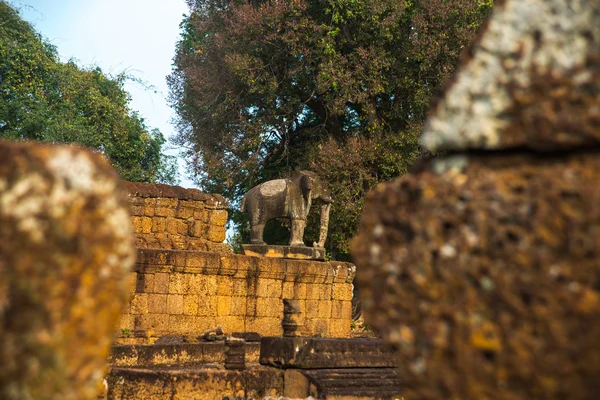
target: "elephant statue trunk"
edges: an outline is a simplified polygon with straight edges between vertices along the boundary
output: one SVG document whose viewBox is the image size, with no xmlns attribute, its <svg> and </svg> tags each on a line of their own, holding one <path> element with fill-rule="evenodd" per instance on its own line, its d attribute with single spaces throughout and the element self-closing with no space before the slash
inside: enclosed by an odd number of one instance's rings
<svg viewBox="0 0 600 400">
<path fill-rule="evenodd" d="M 313 242 L 313 247 L 323 248 L 327 237 L 328 228 L 329 220 L 329 215 L 331 207 L 331 203 L 326 203 L 321 205 L 320 224 L 320 234 L 318 242 Z"/>
</svg>

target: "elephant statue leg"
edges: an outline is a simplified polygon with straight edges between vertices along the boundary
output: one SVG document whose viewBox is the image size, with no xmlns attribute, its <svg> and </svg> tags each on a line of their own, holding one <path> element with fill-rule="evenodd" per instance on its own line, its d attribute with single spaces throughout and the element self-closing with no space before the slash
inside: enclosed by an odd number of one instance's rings
<svg viewBox="0 0 600 400">
<path fill-rule="evenodd" d="M 291 219 L 291 233 L 290 246 L 305 246 L 303 239 L 305 227 L 306 225 L 306 221 L 302 219 Z"/>
<path fill-rule="evenodd" d="M 263 240 L 263 233 L 265 225 L 263 224 L 259 224 L 255 225 L 252 225 L 250 235 L 251 233 L 251 244 L 266 244 Z"/>
</svg>

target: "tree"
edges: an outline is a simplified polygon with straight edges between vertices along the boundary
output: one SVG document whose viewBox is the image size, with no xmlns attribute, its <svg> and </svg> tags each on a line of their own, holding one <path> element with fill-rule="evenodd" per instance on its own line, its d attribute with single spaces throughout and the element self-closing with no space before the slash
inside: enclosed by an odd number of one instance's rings
<svg viewBox="0 0 600 400">
<path fill-rule="evenodd" d="M 312 169 L 329 182 L 336 202 L 332 210 L 327 248 L 335 258 L 348 258 L 348 244 L 356 229 L 366 192 L 377 183 L 403 174 L 420 152 L 417 139 L 432 98 L 455 69 L 460 54 L 474 36 L 491 8 L 491 0 L 231 0 L 189 0 L 191 14 L 184 19 L 173 72 L 169 79 L 172 103 L 178 114 L 176 143 L 185 149 L 190 168 L 199 184 L 206 190 L 223 193 L 235 205 L 243 193 L 258 182 L 288 174 L 295 169 Z"/>
<path fill-rule="evenodd" d="M 139 115 L 128 108 L 130 98 L 123 88 L 126 77 L 123 73 L 114 79 L 106 76 L 99 68 L 82 69 L 73 62 L 60 63 L 54 47 L 45 42 L 30 24 L 21 19 L 17 11 L 4 1 L 0 1 L 0 137 L 15 140 L 36 140 L 55 143 L 76 143 L 105 154 L 125 180 L 152 182 L 159 180 L 172 181 L 176 179 L 172 172 L 173 160 L 161 153 L 161 148 L 165 141 L 160 131 L 149 129 Z"/>
</svg>

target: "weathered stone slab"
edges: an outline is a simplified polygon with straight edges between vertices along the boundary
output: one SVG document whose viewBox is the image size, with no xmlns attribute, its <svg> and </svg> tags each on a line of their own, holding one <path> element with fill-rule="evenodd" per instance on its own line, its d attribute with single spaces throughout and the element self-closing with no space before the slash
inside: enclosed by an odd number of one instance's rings
<svg viewBox="0 0 600 400">
<path fill-rule="evenodd" d="M 434 152 L 446 150 L 477 149 L 529 148 L 539 150 L 552 150 L 600 145 L 600 37 L 600 2 L 596 0 L 506 0 L 496 2 L 491 21 L 471 50 L 470 55 L 450 85 L 444 99 L 439 103 L 422 136 L 424 146 Z"/>
<path fill-rule="evenodd" d="M 104 373 L 106 358 L 123 304 L 131 290 L 131 282 L 128 278 L 134 259 L 131 224 L 124 196 L 120 191 L 117 174 L 100 155 L 72 147 L 58 147 L 27 143 L 11 143 L 0 141 L 0 358 L 0 398 L 9 400 L 38 399 L 94 399 Z"/>
<path fill-rule="evenodd" d="M 255 332 L 233 332 L 231 336 L 235 338 L 237 338 L 244 339 L 247 343 L 252 342 L 260 342 L 260 341 L 262 337 L 259 333 Z"/>
<path fill-rule="evenodd" d="M 379 339 L 339 339 L 295 337 L 266 337 L 261 339 L 260 358 L 260 364 L 275 366 L 281 368 L 300 368 L 304 369 L 327 368 L 385 367 L 394 367 L 397 363 L 397 356 L 390 346 Z"/>
<path fill-rule="evenodd" d="M 289 246 L 275 245 L 246 244 L 242 246 L 244 255 L 251 256 L 297 259 L 308 260 L 325 260 L 325 249 L 316 247 Z"/>
<path fill-rule="evenodd" d="M 600 158 L 596 153 L 544 156 L 525 154 L 506 154 L 484 157 L 455 157 L 436 160 L 420 172 L 379 187 L 369 196 L 359 235 L 354 242 L 353 255 L 356 261 L 365 319 L 400 348 L 400 376 L 412 389 L 405 393 L 406 398 L 447 398 L 450 392 L 457 398 L 587 398 L 600 390 L 597 356 L 600 346 L 600 264 Z M 507 397 L 490 395 L 499 390 Z"/>
<path fill-rule="evenodd" d="M 113 346 L 109 358 L 110 366 L 121 367 L 183 366 L 198 366 L 210 364 L 222 364 L 225 360 L 225 346 L 224 342 L 214 342 L 212 343 L 186 343 L 174 345 L 170 344 L 158 345 L 160 344 L 146 345 L 121 345 Z M 246 353 L 246 359 L 248 363 L 258 363 L 260 344 L 255 342 L 253 343 L 246 343 L 245 349 Z"/>
<path fill-rule="evenodd" d="M 337 369 L 330 369 L 302 370 L 301 373 L 307 377 L 312 389 L 311 392 L 317 398 L 351 400 L 376 399 L 389 400 L 401 398 L 402 391 L 401 386 L 401 382 L 396 368 L 347 368 Z"/>
<path fill-rule="evenodd" d="M 120 399 L 141 399 L 164 400 L 180 399 L 211 400 L 229 398 L 263 399 L 268 396 L 278 397 L 284 390 L 283 371 L 272 368 L 267 368 L 258 366 L 241 371 L 232 371 L 210 368 L 113 368 L 107 378 L 108 388 L 107 400 Z"/>
</svg>

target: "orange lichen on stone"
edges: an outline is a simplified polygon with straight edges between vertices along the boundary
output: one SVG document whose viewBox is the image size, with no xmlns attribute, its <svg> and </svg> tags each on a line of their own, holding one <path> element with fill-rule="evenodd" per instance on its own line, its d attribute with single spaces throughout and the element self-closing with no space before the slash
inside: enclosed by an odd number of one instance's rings
<svg viewBox="0 0 600 400">
<path fill-rule="evenodd" d="M 120 190 L 117 174 L 100 155 L 72 147 L 57 147 L 26 143 L 0 142 L 0 268 L 0 398 L 9 400 L 38 399 L 93 399 L 97 393 L 97 385 L 105 374 L 105 361 L 121 311 L 130 291 L 130 268 L 134 260 L 131 224 L 125 198 Z"/>
</svg>

